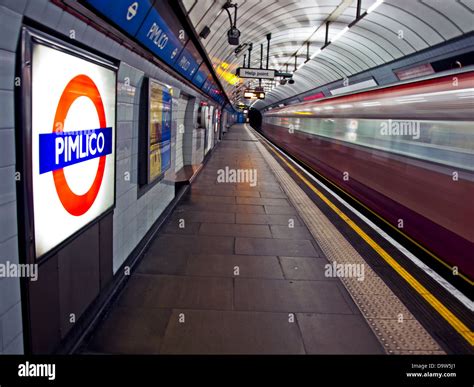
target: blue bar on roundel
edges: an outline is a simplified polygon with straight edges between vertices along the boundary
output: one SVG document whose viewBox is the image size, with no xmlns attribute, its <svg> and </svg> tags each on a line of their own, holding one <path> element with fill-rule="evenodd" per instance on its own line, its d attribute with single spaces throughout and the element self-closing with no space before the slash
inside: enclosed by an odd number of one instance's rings
<svg viewBox="0 0 474 387">
<path fill-rule="evenodd" d="M 198 70 L 195 75 L 192 81 L 197 87 L 202 87 L 203 84 L 206 79 L 207 76 L 206 75 L 203 71 L 199 70 Z"/>
<path fill-rule="evenodd" d="M 112 153 L 112 127 L 78 131 L 45 133 L 39 135 L 39 173 L 41 174 L 61 169 L 65 167 L 110 154 Z"/>
</svg>

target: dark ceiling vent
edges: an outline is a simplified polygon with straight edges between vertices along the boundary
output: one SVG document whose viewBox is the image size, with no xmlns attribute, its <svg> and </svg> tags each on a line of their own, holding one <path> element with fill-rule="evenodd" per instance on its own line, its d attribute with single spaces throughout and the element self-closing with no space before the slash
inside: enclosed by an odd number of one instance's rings
<svg viewBox="0 0 474 387">
<path fill-rule="evenodd" d="M 200 33 L 199 36 L 204 39 L 206 39 L 211 31 L 209 27 L 208 26 L 204 26 L 204 27 Z"/>
</svg>

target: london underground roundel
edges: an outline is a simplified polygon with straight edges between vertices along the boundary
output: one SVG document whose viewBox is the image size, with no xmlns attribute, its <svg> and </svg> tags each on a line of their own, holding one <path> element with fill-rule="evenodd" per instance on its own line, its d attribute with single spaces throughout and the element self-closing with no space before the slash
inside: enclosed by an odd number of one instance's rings
<svg viewBox="0 0 474 387">
<path fill-rule="evenodd" d="M 105 146 L 106 141 L 103 132 L 95 133 L 91 133 L 85 137 L 80 137 L 64 136 L 61 127 L 73 102 L 78 98 L 82 96 L 90 98 L 93 103 L 98 115 L 101 129 L 106 126 L 106 120 L 104 108 L 99 91 L 94 83 L 88 76 L 81 74 L 72 79 L 65 88 L 59 102 L 54 121 L 53 133 L 57 135 L 52 137 L 55 144 L 54 149 L 54 155 L 58 160 L 60 155 L 67 153 L 68 149 L 70 154 L 72 146 L 79 150 L 86 149 L 85 155 L 93 155 L 101 151 Z M 70 214 L 78 216 L 82 215 L 88 211 L 94 202 L 100 189 L 104 174 L 106 159 L 105 155 L 100 156 L 98 170 L 91 187 L 84 195 L 77 195 L 70 188 L 65 177 L 64 168 L 60 168 L 53 170 L 53 176 L 56 189 L 59 198 L 64 207 Z M 77 146 L 77 138 L 81 144 L 85 141 L 85 146 Z M 109 134 L 107 142 L 111 145 L 111 137 Z M 41 160 L 41 140 L 40 142 L 40 164 Z M 101 139 L 103 145 L 98 145 Z M 95 147 L 93 142 L 95 139 Z"/>
<path fill-rule="evenodd" d="M 112 207 L 114 202 L 115 172 L 115 123 L 116 75 L 114 70 L 78 56 L 69 54 L 41 44 L 33 44 L 32 73 L 32 147 L 33 193 L 36 257 L 40 257 Z"/>
</svg>

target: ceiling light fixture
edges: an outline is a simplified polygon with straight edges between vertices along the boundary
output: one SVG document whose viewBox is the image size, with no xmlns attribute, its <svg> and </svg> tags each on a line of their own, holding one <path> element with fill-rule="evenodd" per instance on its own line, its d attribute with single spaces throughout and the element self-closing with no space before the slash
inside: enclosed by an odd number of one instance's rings
<svg viewBox="0 0 474 387">
<path fill-rule="evenodd" d="M 366 13 L 369 14 L 372 12 L 382 4 L 384 0 L 378 0 L 367 9 Z"/>
</svg>

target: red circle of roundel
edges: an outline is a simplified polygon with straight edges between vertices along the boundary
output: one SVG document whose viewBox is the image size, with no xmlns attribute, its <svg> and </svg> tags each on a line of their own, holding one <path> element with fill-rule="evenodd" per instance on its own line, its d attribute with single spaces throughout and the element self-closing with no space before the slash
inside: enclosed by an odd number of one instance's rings
<svg viewBox="0 0 474 387">
<path fill-rule="evenodd" d="M 63 130 L 65 119 L 72 104 L 78 97 L 88 97 L 93 103 L 97 112 L 101 128 L 106 128 L 106 120 L 105 111 L 100 93 L 94 82 L 87 76 L 82 74 L 75 77 L 67 84 L 60 98 L 54 119 L 53 132 L 60 132 Z M 63 168 L 53 171 L 53 178 L 58 196 L 63 206 L 71 215 L 78 216 L 82 215 L 88 211 L 94 202 L 100 189 L 105 170 L 106 156 L 99 157 L 99 163 L 97 172 L 91 187 L 84 195 L 76 195 L 70 188 L 67 182 Z"/>
</svg>

